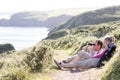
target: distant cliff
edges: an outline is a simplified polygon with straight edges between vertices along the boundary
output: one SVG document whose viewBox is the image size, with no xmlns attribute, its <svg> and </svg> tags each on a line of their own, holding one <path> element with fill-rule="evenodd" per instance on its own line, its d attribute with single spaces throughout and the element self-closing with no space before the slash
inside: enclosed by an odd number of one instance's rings
<svg viewBox="0 0 120 80">
<path fill-rule="evenodd" d="M 49 13 L 37 12 L 21 12 L 19 13 L 13 14 L 10 19 L 0 19 L 0 26 L 13 26 L 28 27 L 32 27 L 30 26 L 39 27 L 39 26 L 44 27 L 51 28 L 66 22 L 66 21 L 72 17 L 73 16 L 68 15 L 64 15 L 64 14 L 56 16 L 51 16 L 50 18 Z"/>
</svg>

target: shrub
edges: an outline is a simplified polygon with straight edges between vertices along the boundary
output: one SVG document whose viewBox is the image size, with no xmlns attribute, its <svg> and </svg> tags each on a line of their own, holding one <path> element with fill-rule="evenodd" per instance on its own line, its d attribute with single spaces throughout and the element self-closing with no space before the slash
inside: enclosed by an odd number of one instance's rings
<svg viewBox="0 0 120 80">
<path fill-rule="evenodd" d="M 25 61 L 27 64 L 31 72 L 40 72 L 44 69 L 49 67 L 51 65 L 52 61 L 52 54 L 50 53 L 52 53 L 50 48 L 42 47 L 38 47 L 40 48 L 36 48 L 36 50 L 32 52 L 28 55 L 27 56 L 25 60 Z"/>
<path fill-rule="evenodd" d="M 12 44 L 8 43 L 4 44 L 1 44 L 0 47 L 0 53 L 2 53 L 13 50 L 15 49 Z"/>
<path fill-rule="evenodd" d="M 46 38 L 47 39 L 55 39 L 66 36 L 68 33 L 65 31 L 61 31 L 53 33 Z"/>
<path fill-rule="evenodd" d="M 116 39 L 120 40 L 120 32 L 119 34 L 120 30 L 119 29 L 115 29 L 117 30 L 113 31 L 113 33 Z"/>
</svg>

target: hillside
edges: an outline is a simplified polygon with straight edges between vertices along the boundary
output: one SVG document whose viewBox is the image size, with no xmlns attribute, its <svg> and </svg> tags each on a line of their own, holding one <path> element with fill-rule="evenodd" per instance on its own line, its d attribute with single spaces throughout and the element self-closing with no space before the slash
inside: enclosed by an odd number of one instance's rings
<svg viewBox="0 0 120 80">
<path fill-rule="evenodd" d="M 3 80 L 48 80 L 55 80 L 67 79 L 76 80 L 80 79 L 87 80 L 93 79 L 91 80 L 119 80 L 119 75 L 120 77 L 119 70 L 119 64 L 120 42 L 120 20 L 116 20 L 116 17 L 114 20 L 108 17 L 108 20 L 104 22 L 101 22 L 94 24 L 91 23 L 90 25 L 86 24 L 82 25 L 73 26 L 77 19 L 78 21 L 80 14 L 79 16 L 75 16 L 74 18 L 78 18 L 73 20 L 73 18 L 63 25 L 68 25 L 63 27 L 65 28 L 63 28 L 56 30 L 56 28 L 52 29 L 56 31 L 52 31 L 46 39 L 43 39 L 43 40 L 32 47 L 24 50 L 18 51 L 14 51 L 6 52 L 5 54 L 1 54 L 0 57 L 0 79 Z M 61 71 L 57 70 L 57 68 L 55 64 L 53 64 L 53 59 L 56 59 L 61 60 L 67 56 L 73 55 L 85 45 L 89 42 L 92 42 L 96 40 L 97 39 L 99 39 L 103 41 L 104 37 L 108 36 L 112 36 L 111 35 L 115 37 L 115 44 L 117 45 L 117 49 L 115 53 L 115 54 L 111 60 L 106 63 L 108 64 L 104 66 L 99 70 L 91 69 L 90 71 L 88 70 L 81 72 L 75 72 L 71 73 L 66 71 Z M 103 14 L 102 11 L 105 12 L 105 11 L 114 16 L 115 15 L 111 13 L 115 13 L 114 11 L 118 10 L 111 7 L 109 12 L 108 8 L 98 10 L 99 14 Z M 95 74 L 96 75 L 91 75 L 91 71 L 94 72 L 98 72 L 93 74 Z M 113 12 L 111 12 L 111 9 L 113 9 Z M 89 18 L 84 18 L 84 20 L 87 19 Z M 99 74 L 97 73 L 103 73 L 101 74 L 97 75 Z M 90 73 L 91 76 L 89 76 Z M 105 10 L 107 9 L 108 11 Z M 98 19 L 99 21 L 99 16 Z M 69 77 L 70 75 L 70 79 Z"/>
<path fill-rule="evenodd" d="M 120 6 L 112 6 L 114 7 L 109 7 L 101 9 L 90 11 L 83 13 L 77 16 L 73 17 L 64 24 L 61 25 L 53 29 L 50 33 L 58 31 L 64 29 L 69 29 L 84 25 L 90 25 L 104 23 L 114 21 L 120 20 Z"/>
</svg>

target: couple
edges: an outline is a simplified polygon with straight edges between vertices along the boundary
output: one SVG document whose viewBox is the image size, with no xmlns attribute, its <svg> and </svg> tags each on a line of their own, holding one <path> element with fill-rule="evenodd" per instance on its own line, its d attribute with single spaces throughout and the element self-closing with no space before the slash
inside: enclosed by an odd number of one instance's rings
<svg viewBox="0 0 120 80">
<path fill-rule="evenodd" d="M 78 68 L 83 69 L 87 69 L 93 67 L 95 67 L 100 59 L 107 49 L 108 45 L 110 45 L 112 42 L 112 38 L 111 37 L 107 37 L 103 40 L 105 41 L 102 43 L 102 41 L 98 40 L 96 40 L 94 44 L 89 44 L 86 46 L 81 49 L 83 50 L 81 50 L 75 55 L 67 59 L 62 61 L 63 62 L 59 62 L 55 60 L 54 61 L 56 65 L 57 65 L 59 69 L 75 69 L 73 68 L 78 69 Z M 102 49 L 103 44 L 106 47 Z"/>
</svg>

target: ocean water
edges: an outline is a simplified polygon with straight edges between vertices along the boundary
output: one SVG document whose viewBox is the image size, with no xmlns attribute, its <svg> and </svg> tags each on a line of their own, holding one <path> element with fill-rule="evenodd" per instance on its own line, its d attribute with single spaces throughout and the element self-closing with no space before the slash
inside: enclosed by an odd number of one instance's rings
<svg viewBox="0 0 120 80">
<path fill-rule="evenodd" d="M 16 50 L 19 50 L 30 47 L 36 44 L 42 40 L 43 39 L 47 37 L 48 33 L 49 33 L 48 28 L 45 28 L 41 27 L 43 28 L 39 27 L 4 27 L 0 26 L 0 44 L 9 43 L 10 43 L 14 46 Z"/>
</svg>

